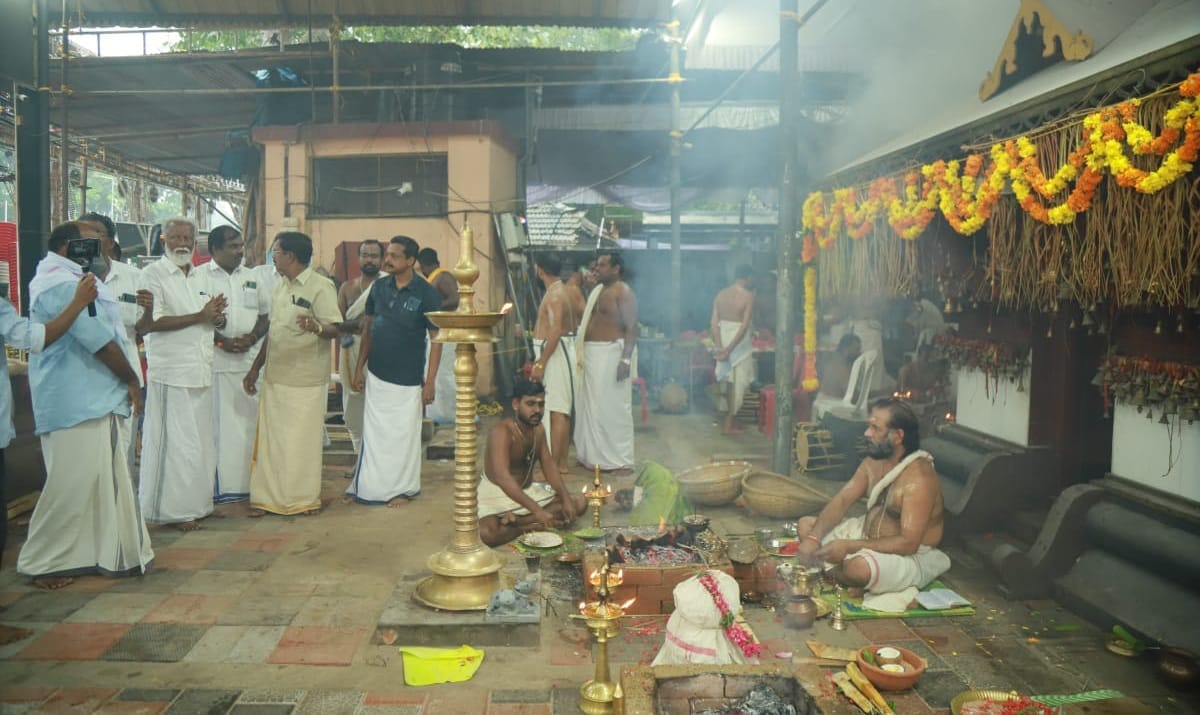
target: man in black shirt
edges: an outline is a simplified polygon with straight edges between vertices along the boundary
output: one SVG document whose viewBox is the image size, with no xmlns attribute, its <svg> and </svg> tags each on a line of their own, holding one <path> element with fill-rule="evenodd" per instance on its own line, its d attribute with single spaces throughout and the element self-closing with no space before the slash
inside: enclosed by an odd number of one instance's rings
<svg viewBox="0 0 1200 715">
<path fill-rule="evenodd" d="M 401 506 L 416 497 L 420 490 L 422 406 L 433 401 L 435 394 L 435 379 L 442 352 L 441 343 L 431 344 L 428 365 L 425 360 L 426 336 L 434 338 L 438 330 L 427 317 L 427 313 L 440 310 L 441 302 L 437 291 L 414 270 L 418 251 L 418 244 L 406 235 L 391 239 L 384 256 L 383 271 L 390 276 L 373 282 L 366 302 L 361 348 L 353 379 L 354 390 L 365 392 L 362 446 L 348 494 L 359 503 Z"/>
</svg>

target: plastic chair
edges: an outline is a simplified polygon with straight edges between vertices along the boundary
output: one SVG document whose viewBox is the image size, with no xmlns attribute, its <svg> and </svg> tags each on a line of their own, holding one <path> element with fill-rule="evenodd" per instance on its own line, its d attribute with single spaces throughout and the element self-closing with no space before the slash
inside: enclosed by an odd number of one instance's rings
<svg viewBox="0 0 1200 715">
<path fill-rule="evenodd" d="M 840 417 L 847 419 L 864 419 L 871 386 L 878 366 L 879 352 L 872 349 L 861 354 L 852 365 L 846 393 L 840 401 L 824 395 L 819 395 L 812 405 L 813 420 L 819 420 L 827 412 L 834 412 Z"/>
</svg>

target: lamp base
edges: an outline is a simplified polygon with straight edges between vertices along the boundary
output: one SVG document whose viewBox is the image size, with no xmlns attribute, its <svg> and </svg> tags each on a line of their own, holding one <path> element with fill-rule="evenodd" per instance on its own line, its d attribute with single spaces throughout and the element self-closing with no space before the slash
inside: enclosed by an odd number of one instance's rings
<svg viewBox="0 0 1200 715">
<path fill-rule="evenodd" d="M 600 682 L 593 680 L 589 680 L 582 685 L 580 689 L 581 698 L 580 705 L 581 710 L 589 715 L 611 715 L 614 710 L 613 700 L 616 684 L 611 682 Z"/>
<path fill-rule="evenodd" d="M 499 572 L 493 572 L 476 576 L 449 576 L 436 574 L 419 581 L 413 593 L 414 600 L 425 606 L 446 611 L 470 611 L 485 610 L 493 594 L 503 586 Z"/>
</svg>

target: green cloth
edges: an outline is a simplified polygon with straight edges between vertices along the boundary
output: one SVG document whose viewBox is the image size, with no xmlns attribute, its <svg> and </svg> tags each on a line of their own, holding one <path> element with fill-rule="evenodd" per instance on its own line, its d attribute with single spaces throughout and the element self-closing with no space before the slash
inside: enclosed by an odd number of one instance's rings
<svg viewBox="0 0 1200 715">
<path fill-rule="evenodd" d="M 858 620 L 896 618 L 908 618 L 966 616 L 973 615 L 977 612 L 973 606 L 966 606 L 937 610 L 931 610 L 919 607 L 900 612 L 883 612 L 862 608 L 862 597 L 852 598 L 843 597 L 843 615 L 846 620 Z M 835 593 L 831 590 L 821 594 L 820 599 L 832 609 L 836 600 Z M 947 588 L 941 581 L 935 579 L 926 589 Z"/>
<path fill-rule="evenodd" d="M 667 524 L 676 524 L 682 522 L 683 518 L 695 512 L 683 493 L 678 482 L 672 473 L 662 465 L 648 460 L 641 465 L 635 485 L 642 488 L 642 500 L 631 510 L 630 519 L 631 526 L 657 526 L 663 518 Z"/>
</svg>

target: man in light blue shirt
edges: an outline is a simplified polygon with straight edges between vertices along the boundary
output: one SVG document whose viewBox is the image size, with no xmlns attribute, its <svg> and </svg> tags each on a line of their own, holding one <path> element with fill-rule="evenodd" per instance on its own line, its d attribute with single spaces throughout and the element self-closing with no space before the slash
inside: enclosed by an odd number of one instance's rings
<svg viewBox="0 0 1200 715">
<path fill-rule="evenodd" d="M 0 300 L 0 348 L 11 347 L 37 353 L 56 341 L 66 332 L 76 318 L 97 296 L 96 282 L 93 276 L 87 275 L 76 286 L 74 296 L 63 311 L 56 317 L 43 325 L 22 317 L 7 300 Z M 12 392 L 8 369 L 8 362 L 5 358 L 0 364 L 0 554 L 5 549 L 7 530 L 7 516 L 5 488 L 6 477 L 4 451 L 16 435 L 12 417 Z M 0 645 L 20 640 L 32 634 L 30 630 L 0 625 Z"/>
<path fill-rule="evenodd" d="M 143 574 L 154 558 L 145 524 L 138 510 L 123 446 L 129 418 L 136 415 L 142 405 L 139 383 L 131 364 L 137 359 L 127 354 L 118 305 L 105 286 L 99 285 L 94 314 L 76 318 L 62 339 L 30 360 L 30 384 L 37 433 L 40 437 L 47 470 L 46 484 L 32 517 L 28 536 L 18 559 L 18 573 L 32 577 L 36 586 L 58 588 L 69 583 L 74 574 L 91 572 L 115 575 Z M 55 228 L 48 243 L 51 251 L 40 263 L 30 287 L 31 318 L 46 323 L 69 303 L 72 287 L 83 275 L 82 267 L 65 256 L 92 232 L 84 224 L 68 223 Z"/>
</svg>

